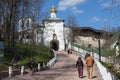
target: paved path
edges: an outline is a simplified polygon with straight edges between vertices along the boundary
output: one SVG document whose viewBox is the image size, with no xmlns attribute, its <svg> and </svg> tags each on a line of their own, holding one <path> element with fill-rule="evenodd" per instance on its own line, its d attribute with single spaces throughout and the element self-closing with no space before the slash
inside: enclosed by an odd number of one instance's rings
<svg viewBox="0 0 120 80">
<path fill-rule="evenodd" d="M 44 71 L 36 72 L 35 72 L 33 76 L 30 76 L 27 74 L 23 76 L 21 76 L 19 75 L 11 78 L 3 79 L 6 80 L 89 80 L 87 76 L 87 74 L 86 65 L 84 68 L 84 78 L 82 78 L 82 79 L 78 77 L 77 67 L 76 69 L 75 67 L 76 61 L 78 57 L 79 56 L 77 56 L 73 54 L 66 54 L 65 52 L 61 51 L 57 52 L 56 53 L 58 57 L 58 60 L 57 61 L 52 68 L 52 69 Z M 93 71 L 94 78 L 91 80 L 100 80 L 98 74 L 97 69 L 95 64 L 94 67 L 94 73 Z M 85 62 L 84 63 L 85 65 Z"/>
</svg>

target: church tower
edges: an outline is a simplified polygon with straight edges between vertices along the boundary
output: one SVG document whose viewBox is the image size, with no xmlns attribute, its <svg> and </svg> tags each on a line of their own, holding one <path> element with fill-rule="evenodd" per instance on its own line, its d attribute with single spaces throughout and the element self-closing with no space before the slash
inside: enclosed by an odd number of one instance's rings
<svg viewBox="0 0 120 80">
<path fill-rule="evenodd" d="M 50 11 L 51 18 L 56 18 L 56 15 L 57 11 L 54 6 L 53 4 L 52 7 Z"/>
<path fill-rule="evenodd" d="M 64 34 L 63 36 L 64 32 L 63 29 L 64 31 L 64 20 L 57 18 L 56 13 L 57 15 L 57 11 L 55 7 L 54 6 L 53 4 L 50 10 L 50 18 L 46 19 L 43 20 L 44 29 L 43 32 L 44 32 L 43 35 L 44 44 L 47 46 L 48 46 L 57 51 L 58 50 L 64 50 L 65 46 L 64 41 Z"/>
</svg>

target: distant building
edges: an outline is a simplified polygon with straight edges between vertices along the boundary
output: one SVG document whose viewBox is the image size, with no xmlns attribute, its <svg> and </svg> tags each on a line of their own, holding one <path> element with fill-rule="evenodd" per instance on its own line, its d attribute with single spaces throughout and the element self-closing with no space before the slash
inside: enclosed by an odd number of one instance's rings
<svg viewBox="0 0 120 80">
<path fill-rule="evenodd" d="M 32 22 L 31 18 L 23 18 L 19 20 L 19 24 L 18 31 L 19 32 L 26 30 L 28 30 L 32 29 Z"/>
</svg>

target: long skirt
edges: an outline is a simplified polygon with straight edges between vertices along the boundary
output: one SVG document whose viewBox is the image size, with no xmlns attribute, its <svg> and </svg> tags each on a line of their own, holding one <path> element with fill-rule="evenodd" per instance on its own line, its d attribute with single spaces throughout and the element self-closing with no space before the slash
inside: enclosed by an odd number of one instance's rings
<svg viewBox="0 0 120 80">
<path fill-rule="evenodd" d="M 83 67 L 78 67 L 78 71 L 79 77 L 83 77 Z"/>
</svg>

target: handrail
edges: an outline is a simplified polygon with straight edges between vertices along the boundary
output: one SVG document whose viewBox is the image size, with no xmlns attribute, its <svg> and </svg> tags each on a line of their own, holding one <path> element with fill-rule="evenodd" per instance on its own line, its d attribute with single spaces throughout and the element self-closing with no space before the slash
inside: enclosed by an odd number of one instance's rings
<svg viewBox="0 0 120 80">
<path fill-rule="evenodd" d="M 47 67 L 49 68 L 53 68 L 52 67 L 57 59 L 57 56 L 54 50 L 53 49 L 54 55 L 54 57 L 47 63 Z"/>
</svg>

